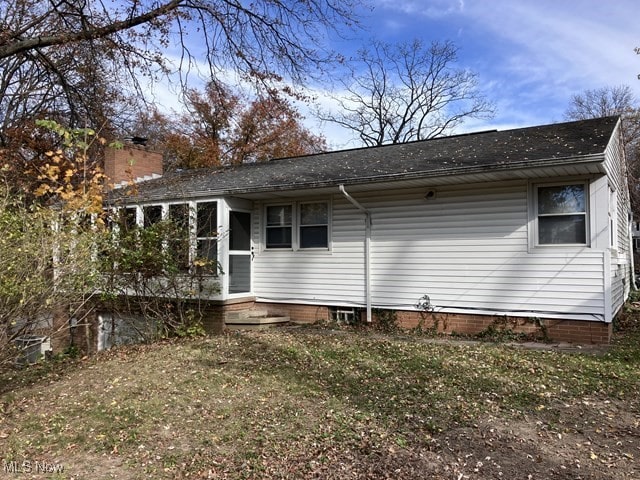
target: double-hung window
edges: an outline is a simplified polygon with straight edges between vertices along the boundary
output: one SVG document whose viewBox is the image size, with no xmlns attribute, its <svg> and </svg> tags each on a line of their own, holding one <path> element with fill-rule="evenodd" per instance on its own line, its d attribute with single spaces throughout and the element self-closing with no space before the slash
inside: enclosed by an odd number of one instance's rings
<svg viewBox="0 0 640 480">
<path fill-rule="evenodd" d="M 536 235 L 536 245 L 540 246 L 553 245 L 587 245 L 588 223 L 587 209 L 588 199 L 587 184 L 582 182 L 557 185 L 539 185 L 535 187 Z"/>
<path fill-rule="evenodd" d="M 266 207 L 266 247 L 271 249 L 284 248 L 292 248 L 292 221 L 293 217 L 292 212 L 292 205 L 275 205 Z"/>
<path fill-rule="evenodd" d="M 310 249 L 327 249 L 329 245 L 329 202 L 310 202 L 282 205 L 270 205 L 266 207 L 265 244 L 267 249 L 291 249 L 295 250 Z"/>
<path fill-rule="evenodd" d="M 319 202 L 317 203 L 306 203 L 300 204 L 300 210 L 299 241 L 301 249 L 308 248 L 328 248 L 328 204 L 325 202 Z"/>
</svg>

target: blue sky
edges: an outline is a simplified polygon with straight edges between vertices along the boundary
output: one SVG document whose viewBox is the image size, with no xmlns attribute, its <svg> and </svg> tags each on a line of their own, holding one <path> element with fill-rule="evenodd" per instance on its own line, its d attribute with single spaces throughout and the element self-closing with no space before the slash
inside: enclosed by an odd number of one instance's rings
<svg viewBox="0 0 640 480">
<path fill-rule="evenodd" d="M 364 11 L 364 30 L 346 44 L 335 44 L 339 48 L 353 48 L 365 44 L 372 38 L 393 42 L 420 38 L 426 42 L 450 40 L 459 48 L 458 66 L 478 72 L 481 91 L 495 103 L 497 110 L 494 119 L 468 121 L 458 132 L 494 128 L 503 129 L 561 121 L 572 95 L 587 90 L 606 86 L 629 85 L 640 100 L 640 55 L 635 54 L 634 47 L 640 46 L 640 33 L 637 20 L 640 10 L 636 0 L 371 0 L 374 10 Z M 354 146 L 349 133 L 329 125 L 319 125 L 311 118 L 307 118 L 307 124 L 322 131 L 333 148 Z"/>
<path fill-rule="evenodd" d="M 640 29 L 638 25 L 640 6 L 637 0 L 364 0 L 371 8 L 363 8 L 360 13 L 363 29 L 352 33 L 348 40 L 330 39 L 333 48 L 346 56 L 375 39 L 391 43 L 421 39 L 426 45 L 433 41 L 451 41 L 459 48 L 457 67 L 470 69 L 478 74 L 480 91 L 496 105 L 496 115 L 488 120 L 471 119 L 457 129 L 457 133 L 490 129 L 507 129 L 562 121 L 572 95 L 600 87 L 628 85 L 640 102 L 640 57 L 633 50 L 640 45 Z M 315 133 L 324 134 L 331 150 L 359 146 L 353 133 L 333 125 L 318 123 L 307 104 L 298 107 L 306 118 L 305 125 Z M 150 95 L 160 108 L 179 109 L 176 91 L 163 84 L 150 85 Z M 310 94 L 325 108 L 335 107 L 328 97 L 326 85 L 313 85 Z"/>
</svg>

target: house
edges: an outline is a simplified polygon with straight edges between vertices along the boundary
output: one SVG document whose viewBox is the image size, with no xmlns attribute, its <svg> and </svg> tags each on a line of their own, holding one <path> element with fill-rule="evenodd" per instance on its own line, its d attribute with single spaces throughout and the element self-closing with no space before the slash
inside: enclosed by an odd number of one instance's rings
<svg viewBox="0 0 640 480">
<path fill-rule="evenodd" d="M 293 320 L 311 322 L 337 316 L 359 316 L 370 322 L 377 309 L 395 310 L 399 323 L 410 328 L 422 321 L 432 322 L 443 332 L 475 333 L 505 319 L 524 332 L 542 329 L 553 340 L 586 343 L 609 342 L 613 320 L 630 292 L 632 269 L 629 199 L 619 117 L 604 118 L 499 131 L 487 131 L 394 145 L 346 150 L 239 166 L 174 172 L 140 184 L 134 197 L 117 190 L 111 197 L 112 204 L 132 208 L 138 223 L 143 224 L 146 211 L 164 217 L 181 209 L 191 211 L 192 255 L 214 256 L 221 263 L 220 292 L 206 299 L 219 309 L 219 318 L 229 318 L 229 312 L 255 307 L 282 312 Z M 199 215 L 213 216 L 218 231 L 200 238 L 194 226 Z"/>
<path fill-rule="evenodd" d="M 636 287 L 638 280 L 637 276 L 638 274 L 638 270 L 640 267 L 640 221 L 634 219 L 631 224 L 631 233 L 633 249 L 633 263 L 635 271 L 635 275 Z"/>
</svg>

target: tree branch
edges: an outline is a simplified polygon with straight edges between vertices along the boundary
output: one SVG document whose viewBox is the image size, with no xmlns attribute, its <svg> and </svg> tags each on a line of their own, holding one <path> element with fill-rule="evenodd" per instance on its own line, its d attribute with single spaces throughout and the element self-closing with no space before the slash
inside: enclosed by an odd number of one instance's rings
<svg viewBox="0 0 640 480">
<path fill-rule="evenodd" d="M 20 54 L 34 49 L 83 41 L 103 38 L 118 32 L 130 29 L 137 26 L 144 24 L 161 17 L 176 10 L 182 5 L 184 0 L 171 0 L 171 1 L 157 8 L 140 15 L 124 20 L 115 22 L 101 27 L 93 26 L 87 29 L 72 33 L 67 32 L 54 35 L 33 37 L 24 39 L 20 38 L 14 41 L 0 45 L 0 59 Z"/>
</svg>

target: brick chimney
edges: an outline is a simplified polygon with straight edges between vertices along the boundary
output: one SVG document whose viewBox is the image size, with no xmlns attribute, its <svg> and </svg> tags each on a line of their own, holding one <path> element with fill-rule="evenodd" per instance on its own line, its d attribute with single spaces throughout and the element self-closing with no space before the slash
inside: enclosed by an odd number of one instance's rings
<svg viewBox="0 0 640 480">
<path fill-rule="evenodd" d="M 109 147 L 105 148 L 104 167 L 106 176 L 108 177 L 108 183 L 118 186 L 131 181 L 139 182 L 162 176 L 163 172 L 163 154 L 141 145 L 125 144 L 122 148 L 118 149 Z"/>
</svg>

